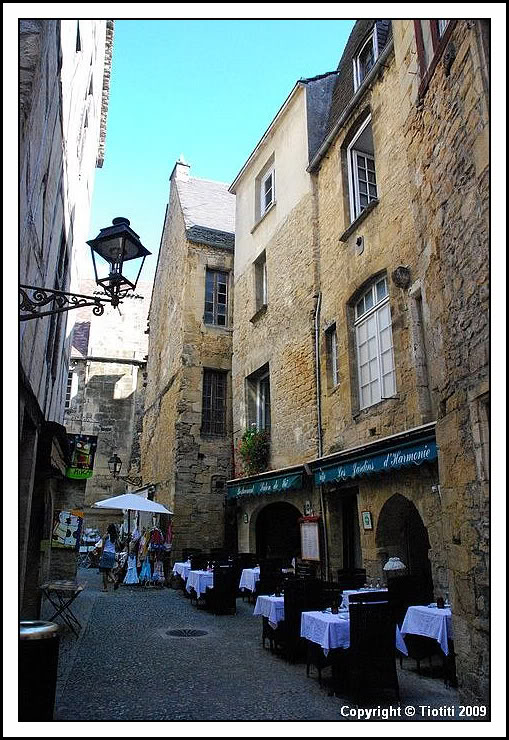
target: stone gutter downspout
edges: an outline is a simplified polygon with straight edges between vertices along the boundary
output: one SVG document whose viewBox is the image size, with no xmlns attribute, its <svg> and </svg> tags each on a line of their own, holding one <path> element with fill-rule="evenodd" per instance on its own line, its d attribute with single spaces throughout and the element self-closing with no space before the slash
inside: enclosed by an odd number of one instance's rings
<svg viewBox="0 0 509 740">
<path fill-rule="evenodd" d="M 322 297 L 320 291 L 316 297 L 315 313 L 314 318 L 315 344 L 315 364 L 316 386 L 317 424 L 318 454 L 320 459 L 323 454 L 322 427 L 321 418 L 321 390 L 320 367 L 320 351 L 319 332 L 321 301 Z M 328 545 L 327 531 L 323 490 L 323 486 L 321 483 L 319 487 L 324 543 L 324 568 L 327 581 L 329 578 L 329 568 Z"/>
</svg>

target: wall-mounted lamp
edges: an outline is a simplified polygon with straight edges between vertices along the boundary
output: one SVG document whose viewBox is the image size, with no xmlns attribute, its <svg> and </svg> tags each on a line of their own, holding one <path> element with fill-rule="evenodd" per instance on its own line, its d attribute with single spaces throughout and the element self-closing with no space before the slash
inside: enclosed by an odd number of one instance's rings
<svg viewBox="0 0 509 740">
<path fill-rule="evenodd" d="M 138 486 L 142 486 L 142 478 L 139 476 L 121 476 L 120 473 L 123 464 L 121 458 L 115 453 L 108 459 L 108 466 L 111 473 L 114 479 L 122 480 L 132 485 Z"/>
<path fill-rule="evenodd" d="M 135 289 L 146 257 L 151 254 L 141 243 L 137 234 L 130 228 L 128 219 L 120 217 L 113 219 L 112 226 L 101 229 L 99 235 L 86 243 L 90 245 L 97 286 L 102 288 L 107 297 L 99 295 L 89 296 L 61 291 L 55 289 L 24 285 L 20 285 L 20 321 L 43 317 L 82 307 L 92 306 L 94 315 L 101 316 L 104 312 L 104 304 L 108 303 L 116 308 L 129 291 Z M 123 275 L 123 265 L 137 259 L 142 260 L 134 282 Z M 51 306 L 51 310 L 41 311 L 45 306 Z"/>
</svg>

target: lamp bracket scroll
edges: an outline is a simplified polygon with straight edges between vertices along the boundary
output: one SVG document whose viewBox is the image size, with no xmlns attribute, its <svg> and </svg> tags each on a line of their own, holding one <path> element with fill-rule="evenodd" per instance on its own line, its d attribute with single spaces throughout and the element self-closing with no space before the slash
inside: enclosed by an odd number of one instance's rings
<svg viewBox="0 0 509 740">
<path fill-rule="evenodd" d="M 100 317 L 104 312 L 104 304 L 112 304 L 111 299 L 97 296 L 88 296 L 80 294 L 70 293 L 58 290 L 25 285 L 19 285 L 20 301 L 20 321 L 24 321 L 64 312 L 77 308 L 93 307 L 93 314 Z M 49 310 L 38 310 L 47 306 L 52 308 Z"/>
</svg>

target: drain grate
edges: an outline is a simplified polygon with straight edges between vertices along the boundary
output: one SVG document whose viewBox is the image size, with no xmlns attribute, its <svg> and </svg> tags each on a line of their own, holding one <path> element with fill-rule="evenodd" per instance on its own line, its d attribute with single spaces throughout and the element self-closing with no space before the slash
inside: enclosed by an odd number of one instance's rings
<svg viewBox="0 0 509 740">
<path fill-rule="evenodd" d="M 208 631 L 197 629 L 181 628 L 183 629 L 177 629 L 167 630 L 165 633 L 166 635 L 174 637 L 198 637 L 208 635 Z"/>
</svg>

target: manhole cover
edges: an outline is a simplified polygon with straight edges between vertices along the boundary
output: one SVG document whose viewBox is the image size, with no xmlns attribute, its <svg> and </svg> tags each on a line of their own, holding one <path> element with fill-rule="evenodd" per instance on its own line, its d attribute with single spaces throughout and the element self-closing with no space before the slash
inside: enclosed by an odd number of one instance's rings
<svg viewBox="0 0 509 740">
<path fill-rule="evenodd" d="M 167 630 L 165 633 L 166 635 L 174 637 L 197 637 L 204 636 L 208 634 L 208 632 L 204 630 L 194 629 L 189 629 L 183 628 L 185 629 L 179 629 Z"/>
</svg>

